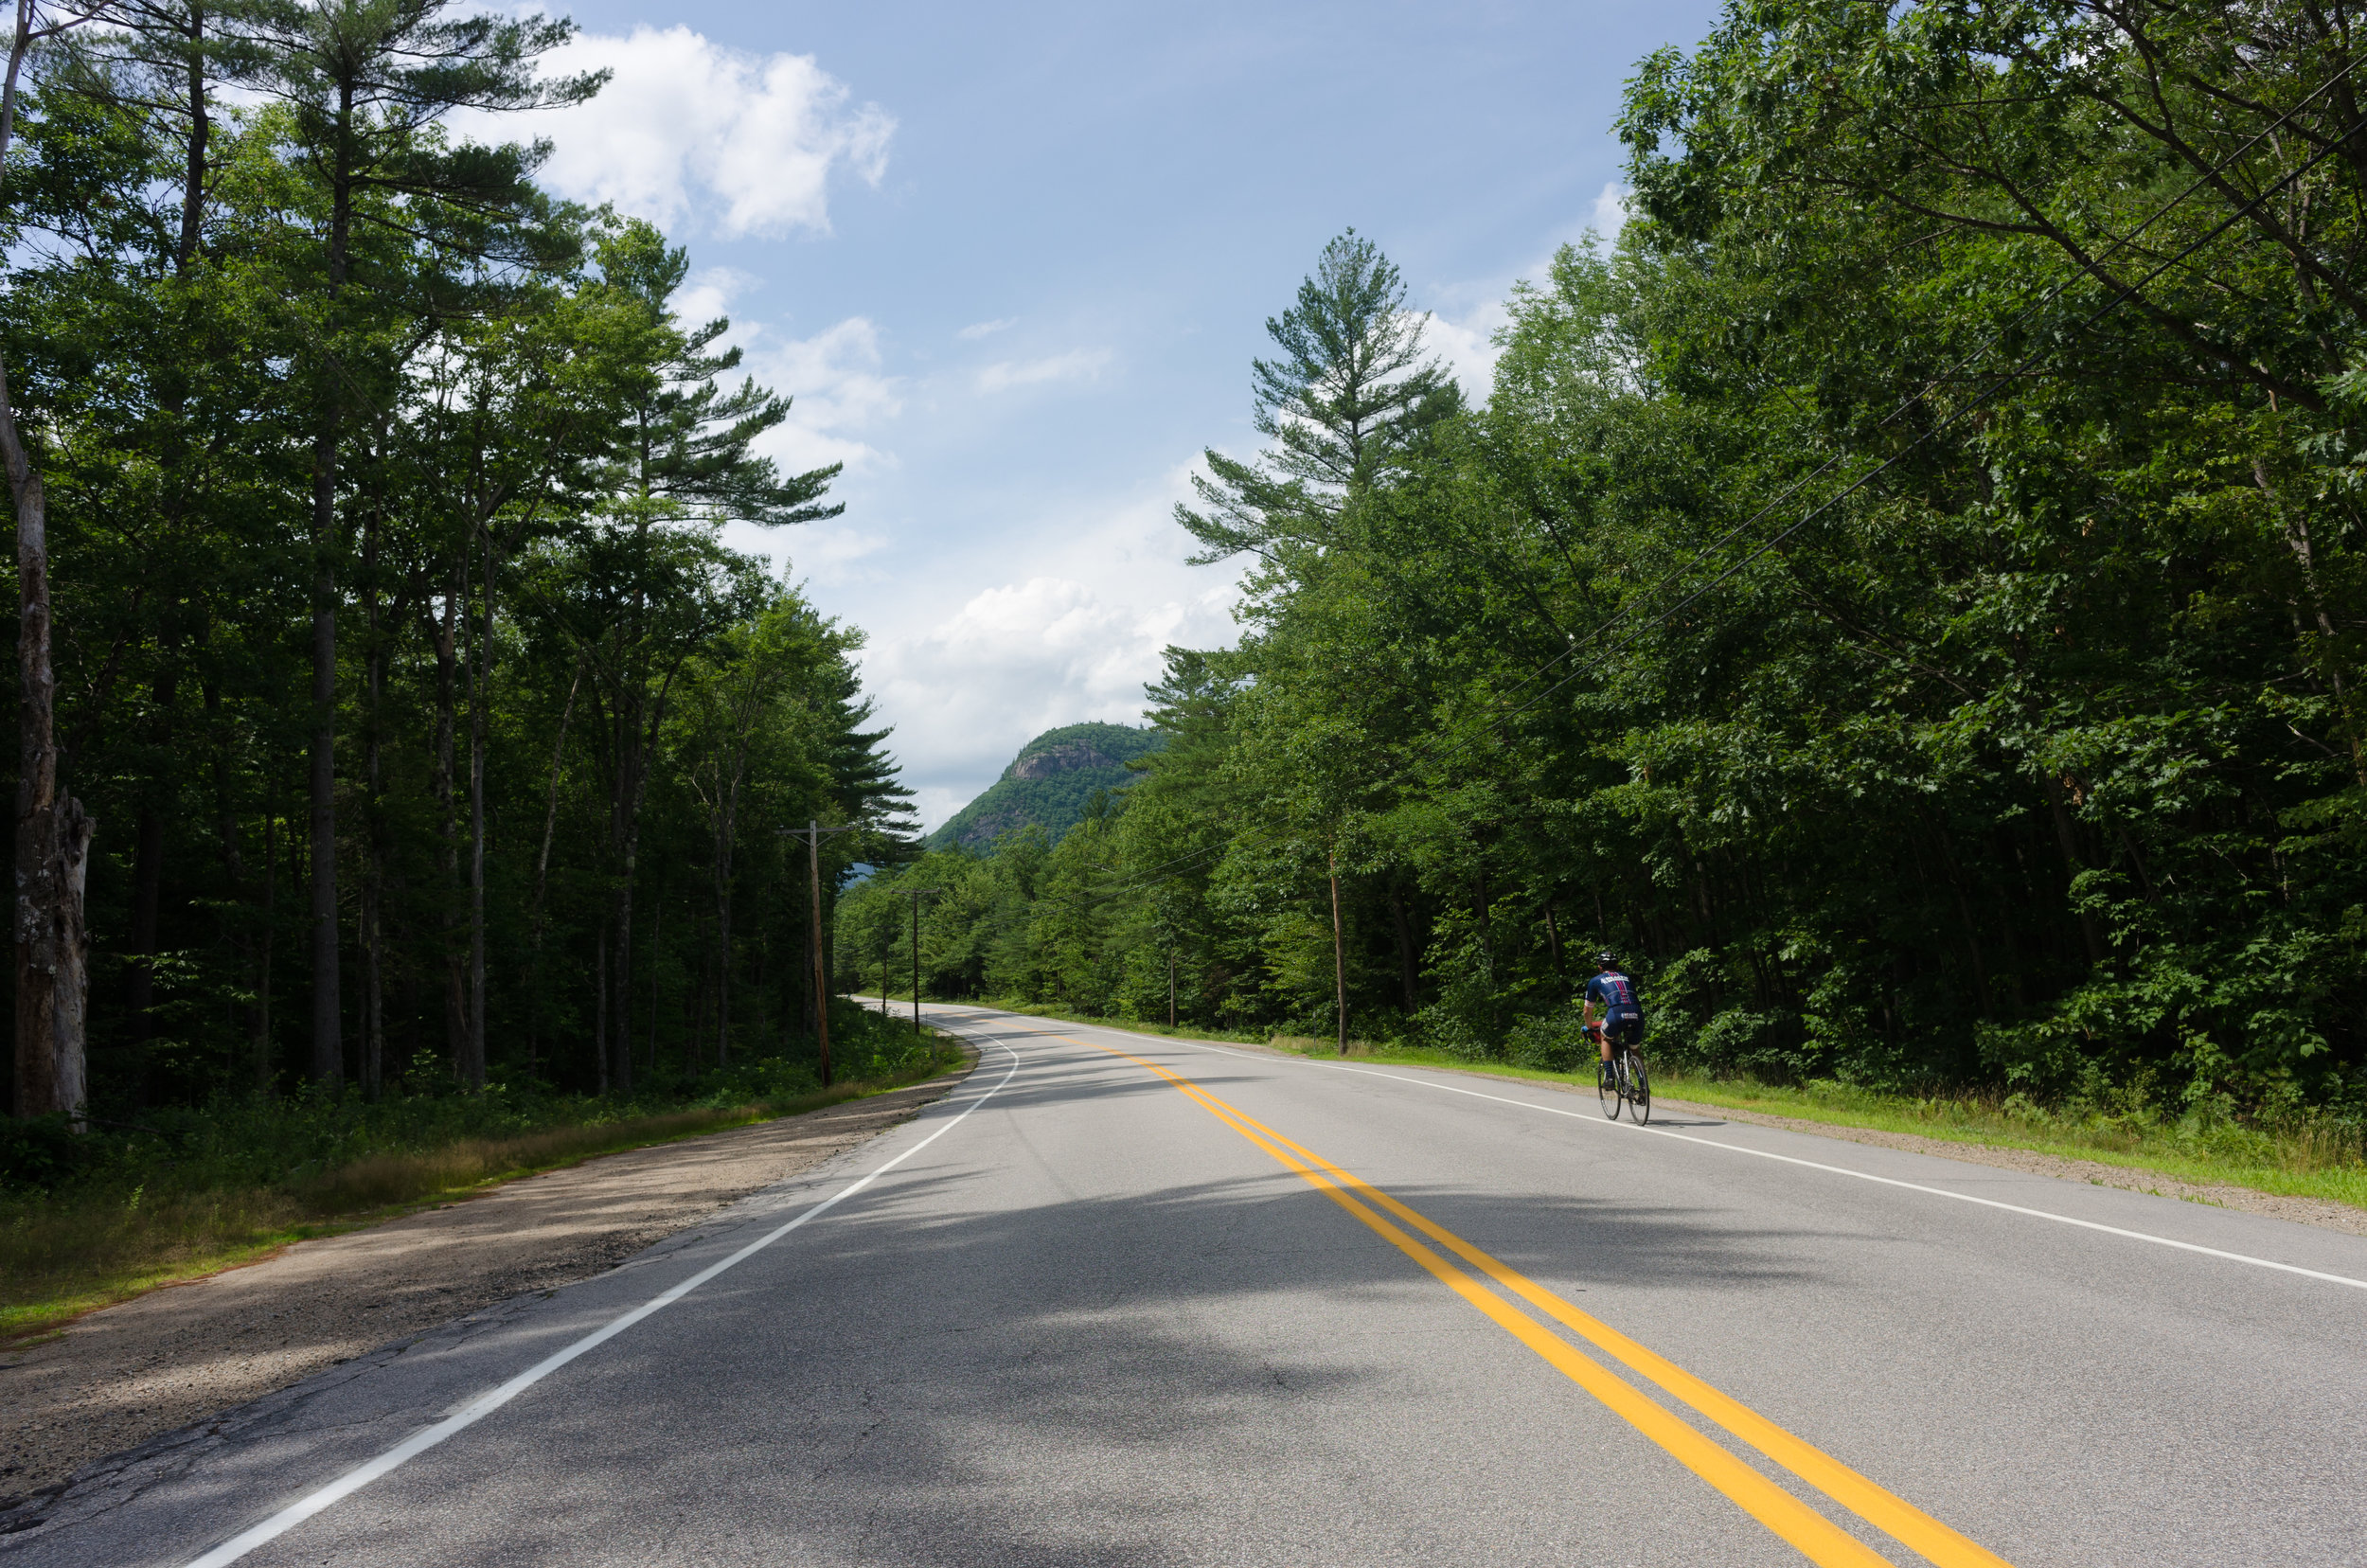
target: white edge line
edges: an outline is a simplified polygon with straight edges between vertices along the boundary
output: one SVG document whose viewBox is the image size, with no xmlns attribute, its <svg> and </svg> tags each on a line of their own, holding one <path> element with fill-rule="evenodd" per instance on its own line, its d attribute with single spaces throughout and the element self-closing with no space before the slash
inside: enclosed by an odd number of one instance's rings
<svg viewBox="0 0 2367 1568">
<path fill-rule="evenodd" d="M 1756 1149 L 1626 1122 L 1610 1121 L 1597 1114 L 1539 1104 L 1350 1063 L 1333 1063 L 1285 1056 L 1277 1060 L 1321 1070 L 1340 1070 L 1358 1076 L 1379 1078 L 1570 1118 L 1591 1125 L 1669 1138 L 1732 1153 L 1747 1155 L 1910 1190 L 2170 1248 L 2367 1291 L 2367 1281 L 1990 1199 Z M 1256 1060 L 1277 1059 L 1174 1037 L 1151 1036 L 1110 1028 L 1132 1038 Z"/>
<path fill-rule="evenodd" d="M 642 1305 L 619 1316 L 470 1402 L 463 1408 L 189 1562 L 186 1568 L 222 1568 L 489 1415 L 550 1374 L 667 1307 L 858 1193 L 951 1131 L 1010 1081 L 1022 1064 L 1017 1053 L 996 1042 L 1013 1060 L 1004 1078 L 923 1139 L 783 1224 Z"/>
</svg>

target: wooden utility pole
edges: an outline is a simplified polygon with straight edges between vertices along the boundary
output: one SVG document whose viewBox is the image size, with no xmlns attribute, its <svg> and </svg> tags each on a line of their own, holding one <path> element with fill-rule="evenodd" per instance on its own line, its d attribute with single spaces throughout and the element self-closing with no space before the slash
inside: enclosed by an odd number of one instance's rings
<svg viewBox="0 0 2367 1568">
<path fill-rule="evenodd" d="M 1168 1023 L 1171 1029 L 1177 1027 L 1177 955 L 1170 946 L 1169 956 L 1169 1014 Z"/>
<path fill-rule="evenodd" d="M 810 886 L 812 967 L 821 1086 L 828 1089 L 831 1081 L 828 1009 L 827 962 L 823 938 L 819 874 L 819 842 L 826 835 L 858 830 L 852 825 L 825 828 L 811 818 L 806 830 L 783 829 L 782 833 L 808 838 L 810 856 Z"/>
<path fill-rule="evenodd" d="M 903 894 L 911 900 L 911 931 L 913 971 L 913 1026 L 916 1037 L 921 1033 L 920 1001 L 920 957 L 918 925 L 918 912 L 922 899 L 935 895 L 940 889 L 906 889 Z M 885 987 L 883 968 L 882 989 L 884 993 Z"/>
</svg>

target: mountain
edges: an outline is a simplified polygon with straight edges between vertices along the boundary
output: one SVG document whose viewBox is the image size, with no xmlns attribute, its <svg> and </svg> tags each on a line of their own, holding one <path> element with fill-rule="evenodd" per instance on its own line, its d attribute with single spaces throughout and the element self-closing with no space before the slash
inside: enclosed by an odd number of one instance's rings
<svg viewBox="0 0 2367 1568">
<path fill-rule="evenodd" d="M 1031 824 L 1041 825 L 1055 842 L 1082 816 L 1093 792 L 1121 786 L 1133 779 L 1126 761 L 1163 747 L 1166 738 L 1155 730 L 1090 722 L 1049 730 L 1028 742 L 996 782 L 930 836 L 926 842 L 933 850 L 960 846 L 974 852 L 987 852 L 1002 835 Z"/>
</svg>

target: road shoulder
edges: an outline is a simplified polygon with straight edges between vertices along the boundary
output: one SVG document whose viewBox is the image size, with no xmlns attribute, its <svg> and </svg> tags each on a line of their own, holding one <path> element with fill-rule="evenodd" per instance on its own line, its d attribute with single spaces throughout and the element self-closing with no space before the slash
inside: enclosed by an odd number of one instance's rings
<svg viewBox="0 0 2367 1568">
<path fill-rule="evenodd" d="M 470 1199 L 362 1229 L 298 1243 L 263 1261 L 150 1293 L 80 1318 L 55 1339 L 20 1348 L 0 1366 L 0 1534 L 90 1464 L 501 1301 L 561 1287 L 602 1273 L 738 1200 L 797 1174 L 904 1122 L 959 1084 L 977 1059 L 926 1083 L 704 1136 L 607 1155 L 500 1185 Z"/>
<path fill-rule="evenodd" d="M 1654 1110 L 1763 1126 L 1825 1138 L 2189 1202 L 2367 1237 L 2367 1210 L 2330 1200 L 2271 1193 L 2242 1185 L 2193 1182 L 2156 1169 L 2058 1155 L 2004 1145 L 1970 1143 L 1657 1096 Z M 1593 1096 L 1592 1085 L 1560 1079 L 1484 1072 L 1441 1063 L 1351 1058 L 1371 1065 L 1443 1073 L 1564 1094 Z M 1158 1039 L 1303 1060 L 1317 1060 L 1267 1044 L 1133 1030 L 1120 1023 L 1086 1023 L 1062 1020 L 1078 1027 L 1105 1027 Z"/>
</svg>

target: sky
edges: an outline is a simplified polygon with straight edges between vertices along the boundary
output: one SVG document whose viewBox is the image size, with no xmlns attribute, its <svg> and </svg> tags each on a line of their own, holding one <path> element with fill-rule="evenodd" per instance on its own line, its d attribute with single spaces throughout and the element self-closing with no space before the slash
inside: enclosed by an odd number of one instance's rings
<svg viewBox="0 0 2367 1568">
<path fill-rule="evenodd" d="M 1192 540 L 1171 518 L 1204 448 L 1253 454 L 1248 367 L 1327 240 L 1353 225 L 1398 264 L 1436 352 L 1483 396 L 1503 300 L 1515 278 L 1538 276 L 1557 245 L 1620 223 L 1619 92 L 1645 54 L 1699 40 L 1717 19 L 1711 4 L 1250 4 L 778 5 L 719 0 L 592 0 L 566 9 L 582 30 L 551 65 L 614 73 L 592 102 L 485 129 L 553 140 L 547 185 L 658 222 L 691 256 L 685 316 L 728 315 L 751 372 L 795 403 L 766 451 L 793 472 L 838 461 L 842 518 L 777 532 L 735 529 L 732 543 L 768 556 L 825 612 L 864 630 L 863 678 L 926 828 L 951 817 L 1042 729 L 1090 720 L 1138 722 L 1166 645 L 1228 645 L 1238 565 L 1188 566 Z"/>
</svg>

